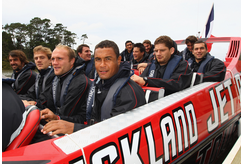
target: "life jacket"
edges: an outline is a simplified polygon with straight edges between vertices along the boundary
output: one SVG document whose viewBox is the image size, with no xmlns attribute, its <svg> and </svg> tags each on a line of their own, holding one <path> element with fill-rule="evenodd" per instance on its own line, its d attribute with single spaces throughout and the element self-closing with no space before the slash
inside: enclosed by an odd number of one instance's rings
<svg viewBox="0 0 241 164">
<path fill-rule="evenodd" d="M 182 54 L 183 60 L 187 59 L 186 58 L 186 54 L 188 50 L 187 46 L 183 51 Z"/>
<path fill-rule="evenodd" d="M 116 80 L 114 84 L 110 87 L 106 97 L 101 107 L 101 121 L 102 121 L 111 117 L 111 112 L 113 108 L 115 105 L 117 96 L 122 88 L 123 88 L 130 78 L 134 73 L 133 70 L 129 77 L 119 78 Z M 90 90 L 89 95 L 87 101 L 87 105 L 86 110 L 87 108 L 86 117 L 88 124 L 93 124 L 91 123 L 95 122 L 91 117 L 92 110 L 94 106 L 94 102 L 95 90 L 94 82 L 93 80 Z M 100 78 L 97 80 L 97 84 L 99 82 Z M 90 121 L 91 120 L 93 121 Z"/>
<path fill-rule="evenodd" d="M 133 50 L 130 54 L 129 59 L 130 62 L 133 58 Z M 123 61 L 128 61 L 126 58 L 125 53 L 123 55 Z"/>
<path fill-rule="evenodd" d="M 39 89 L 40 91 L 39 85 L 39 81 L 41 77 L 41 76 L 42 75 L 38 74 L 35 81 L 35 87 L 36 99 L 40 98 L 39 97 Z M 45 87 L 46 81 L 50 75 L 54 70 L 53 68 L 48 68 L 50 69 L 49 72 L 44 75 L 44 77 L 42 85 L 42 91 L 44 91 Z"/>
<path fill-rule="evenodd" d="M 18 84 L 19 80 L 19 79 L 23 73 L 30 69 L 31 69 L 31 67 L 27 67 L 27 65 L 25 65 L 22 69 L 22 70 L 19 74 L 15 80 L 14 84 L 13 82 L 12 84 L 12 88 L 18 88 L 19 86 L 19 82 Z M 13 73 L 11 77 L 13 80 L 15 75 L 15 74 Z"/>
<path fill-rule="evenodd" d="M 65 98 L 68 92 L 68 88 L 70 84 L 74 77 L 78 75 L 80 71 L 85 65 L 84 63 L 83 65 L 81 65 L 75 68 L 74 69 L 71 74 L 68 75 L 63 82 L 60 95 L 60 104 L 62 107 L 65 101 Z M 58 109 L 57 105 L 56 104 L 56 96 L 57 86 L 59 82 L 59 78 L 56 76 L 53 81 L 52 85 L 52 89 L 54 105 L 55 105 L 56 109 Z"/>
<path fill-rule="evenodd" d="M 170 79 L 171 76 L 174 70 L 180 61 L 181 61 L 182 57 L 183 56 L 174 55 L 168 63 L 166 68 L 162 79 Z M 155 59 L 151 64 L 150 68 L 149 69 L 149 73 L 148 77 L 154 77 L 156 68 L 155 61 Z"/>
<path fill-rule="evenodd" d="M 91 59 L 86 66 L 86 68 L 85 72 L 86 76 L 88 76 L 92 69 L 94 64 L 94 58 L 91 58 Z"/>
<path fill-rule="evenodd" d="M 205 73 L 205 68 L 208 62 L 212 61 L 214 58 L 214 57 L 208 54 L 207 53 L 206 57 L 201 63 L 198 69 L 197 73 Z M 188 61 L 190 67 L 192 65 L 195 59 L 196 58 L 190 58 Z"/>
</svg>

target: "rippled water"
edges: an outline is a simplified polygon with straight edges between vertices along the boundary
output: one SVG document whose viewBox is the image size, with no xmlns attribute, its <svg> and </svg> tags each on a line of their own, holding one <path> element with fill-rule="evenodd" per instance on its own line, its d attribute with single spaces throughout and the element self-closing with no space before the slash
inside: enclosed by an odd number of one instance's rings
<svg viewBox="0 0 241 164">
<path fill-rule="evenodd" d="M 2 75 L 4 75 L 8 77 L 11 77 L 13 71 L 11 70 L 2 70 Z"/>
</svg>

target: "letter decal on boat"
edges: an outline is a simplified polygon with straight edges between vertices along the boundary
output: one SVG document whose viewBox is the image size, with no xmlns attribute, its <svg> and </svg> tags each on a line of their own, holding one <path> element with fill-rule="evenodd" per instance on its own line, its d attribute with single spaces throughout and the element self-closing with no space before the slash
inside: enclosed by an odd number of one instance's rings
<svg viewBox="0 0 241 164">
<path fill-rule="evenodd" d="M 187 119 L 188 123 L 189 130 L 190 142 L 190 147 L 192 147 L 198 140 L 198 135 L 197 122 L 194 108 L 192 102 L 189 102 L 185 104 L 184 105 L 186 112 Z"/>
<path fill-rule="evenodd" d="M 231 106 L 232 115 L 233 117 L 235 113 L 234 112 L 234 104 L 232 92 L 231 88 L 232 84 L 232 83 L 231 79 L 227 79 L 229 80 L 224 81 L 224 83 L 223 83 L 225 88 L 229 89 L 228 90 L 229 96 L 230 96 Z"/>
<path fill-rule="evenodd" d="M 81 156 L 73 160 L 69 161 L 69 164 L 85 164 L 83 157 L 84 156 Z"/>
<path fill-rule="evenodd" d="M 174 126 L 172 118 L 170 114 L 165 114 L 165 115 L 161 117 L 160 124 L 160 126 L 162 134 L 163 142 L 163 148 L 165 156 L 165 163 L 169 163 L 170 162 L 170 158 L 169 149 L 170 147 L 172 151 L 172 159 L 173 159 L 177 156 L 176 151 L 176 144 L 175 133 Z"/>
<path fill-rule="evenodd" d="M 173 114 L 176 126 L 177 132 L 178 148 L 179 155 L 183 153 L 183 144 L 184 142 L 184 147 L 186 151 L 188 148 L 188 139 L 187 126 L 184 113 L 183 109 L 181 107 L 179 108 L 178 108 L 174 110 L 173 109 Z M 184 141 L 183 143 L 182 134 L 180 122 L 181 120 L 183 131 Z"/>
<path fill-rule="evenodd" d="M 225 91 L 224 90 L 222 83 L 221 83 L 215 87 L 215 89 L 216 91 L 219 104 L 220 111 L 221 123 L 222 124 L 227 121 L 228 121 L 228 113 L 225 113 L 224 115 L 224 108 L 227 102 L 227 99 L 225 94 L 224 94 L 222 99 L 221 92 Z"/>
<path fill-rule="evenodd" d="M 149 157 L 149 163 L 152 164 L 160 164 L 158 163 L 162 164 L 163 162 L 163 155 L 159 156 L 161 157 L 156 158 L 155 142 L 152 129 L 151 123 L 147 123 L 149 124 L 144 125 L 144 128 L 146 136 L 147 143 L 148 147 Z"/>
<path fill-rule="evenodd" d="M 128 134 L 125 135 L 119 138 L 119 142 L 122 156 L 123 163 L 134 163 L 138 164 L 139 163 L 143 163 L 143 162 L 139 153 L 140 144 L 141 132 L 141 127 L 133 131 L 132 134 L 131 142 L 129 142 L 129 139 Z"/>
<path fill-rule="evenodd" d="M 209 162 L 207 160 L 206 162 L 207 155 L 209 150 L 211 149 L 212 141 L 210 142 L 198 152 L 198 155 L 196 163 L 199 159 L 200 160 L 199 163 L 200 164 L 204 164 Z"/>
<path fill-rule="evenodd" d="M 238 90 L 239 96 L 239 100 L 241 101 L 241 81 L 239 73 L 238 73 L 236 74 L 235 75 L 236 85 Z M 241 104 L 240 102 L 240 107 L 241 105 Z"/>
<path fill-rule="evenodd" d="M 105 163 L 105 161 L 108 161 L 108 163 L 112 164 L 117 162 L 119 159 L 120 158 L 118 152 L 116 144 L 113 142 L 111 142 L 107 144 L 94 150 L 91 154 L 90 157 L 90 164 L 101 163 Z"/>
<path fill-rule="evenodd" d="M 212 116 L 211 114 L 207 121 L 207 126 L 209 134 L 210 133 L 218 127 L 218 110 L 216 101 L 215 96 L 213 90 L 213 89 L 212 87 L 209 91 L 209 94 L 211 99 L 213 110 L 214 117 L 214 121 L 212 121 Z"/>
</svg>

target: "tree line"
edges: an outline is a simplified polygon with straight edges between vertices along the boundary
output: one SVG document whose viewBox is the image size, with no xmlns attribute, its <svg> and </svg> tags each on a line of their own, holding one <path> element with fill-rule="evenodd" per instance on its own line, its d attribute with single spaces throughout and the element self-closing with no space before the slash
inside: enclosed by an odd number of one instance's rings
<svg viewBox="0 0 241 164">
<path fill-rule="evenodd" d="M 7 24 L 4 26 L 2 26 L 2 68 L 5 69 L 10 69 L 9 63 L 8 60 L 8 54 L 11 50 L 15 50 L 18 49 L 24 51 L 28 59 L 33 59 L 33 50 L 35 46 L 41 45 L 47 47 L 48 47 L 52 50 L 54 49 L 56 45 L 60 43 L 72 47 L 75 43 L 76 45 L 75 39 L 78 36 L 70 31 L 66 30 L 68 29 L 63 24 L 59 23 L 53 25 L 49 19 L 43 19 L 36 17 L 31 20 L 29 24 L 15 23 Z"/>
</svg>

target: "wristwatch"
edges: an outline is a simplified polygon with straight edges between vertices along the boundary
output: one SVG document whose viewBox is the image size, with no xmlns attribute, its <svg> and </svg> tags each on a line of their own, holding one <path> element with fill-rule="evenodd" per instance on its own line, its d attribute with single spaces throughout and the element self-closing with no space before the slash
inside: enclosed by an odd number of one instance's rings
<svg viewBox="0 0 241 164">
<path fill-rule="evenodd" d="M 146 86 L 148 79 L 147 77 L 143 77 L 143 79 L 145 82 L 144 86 L 145 84 Z"/>
</svg>

